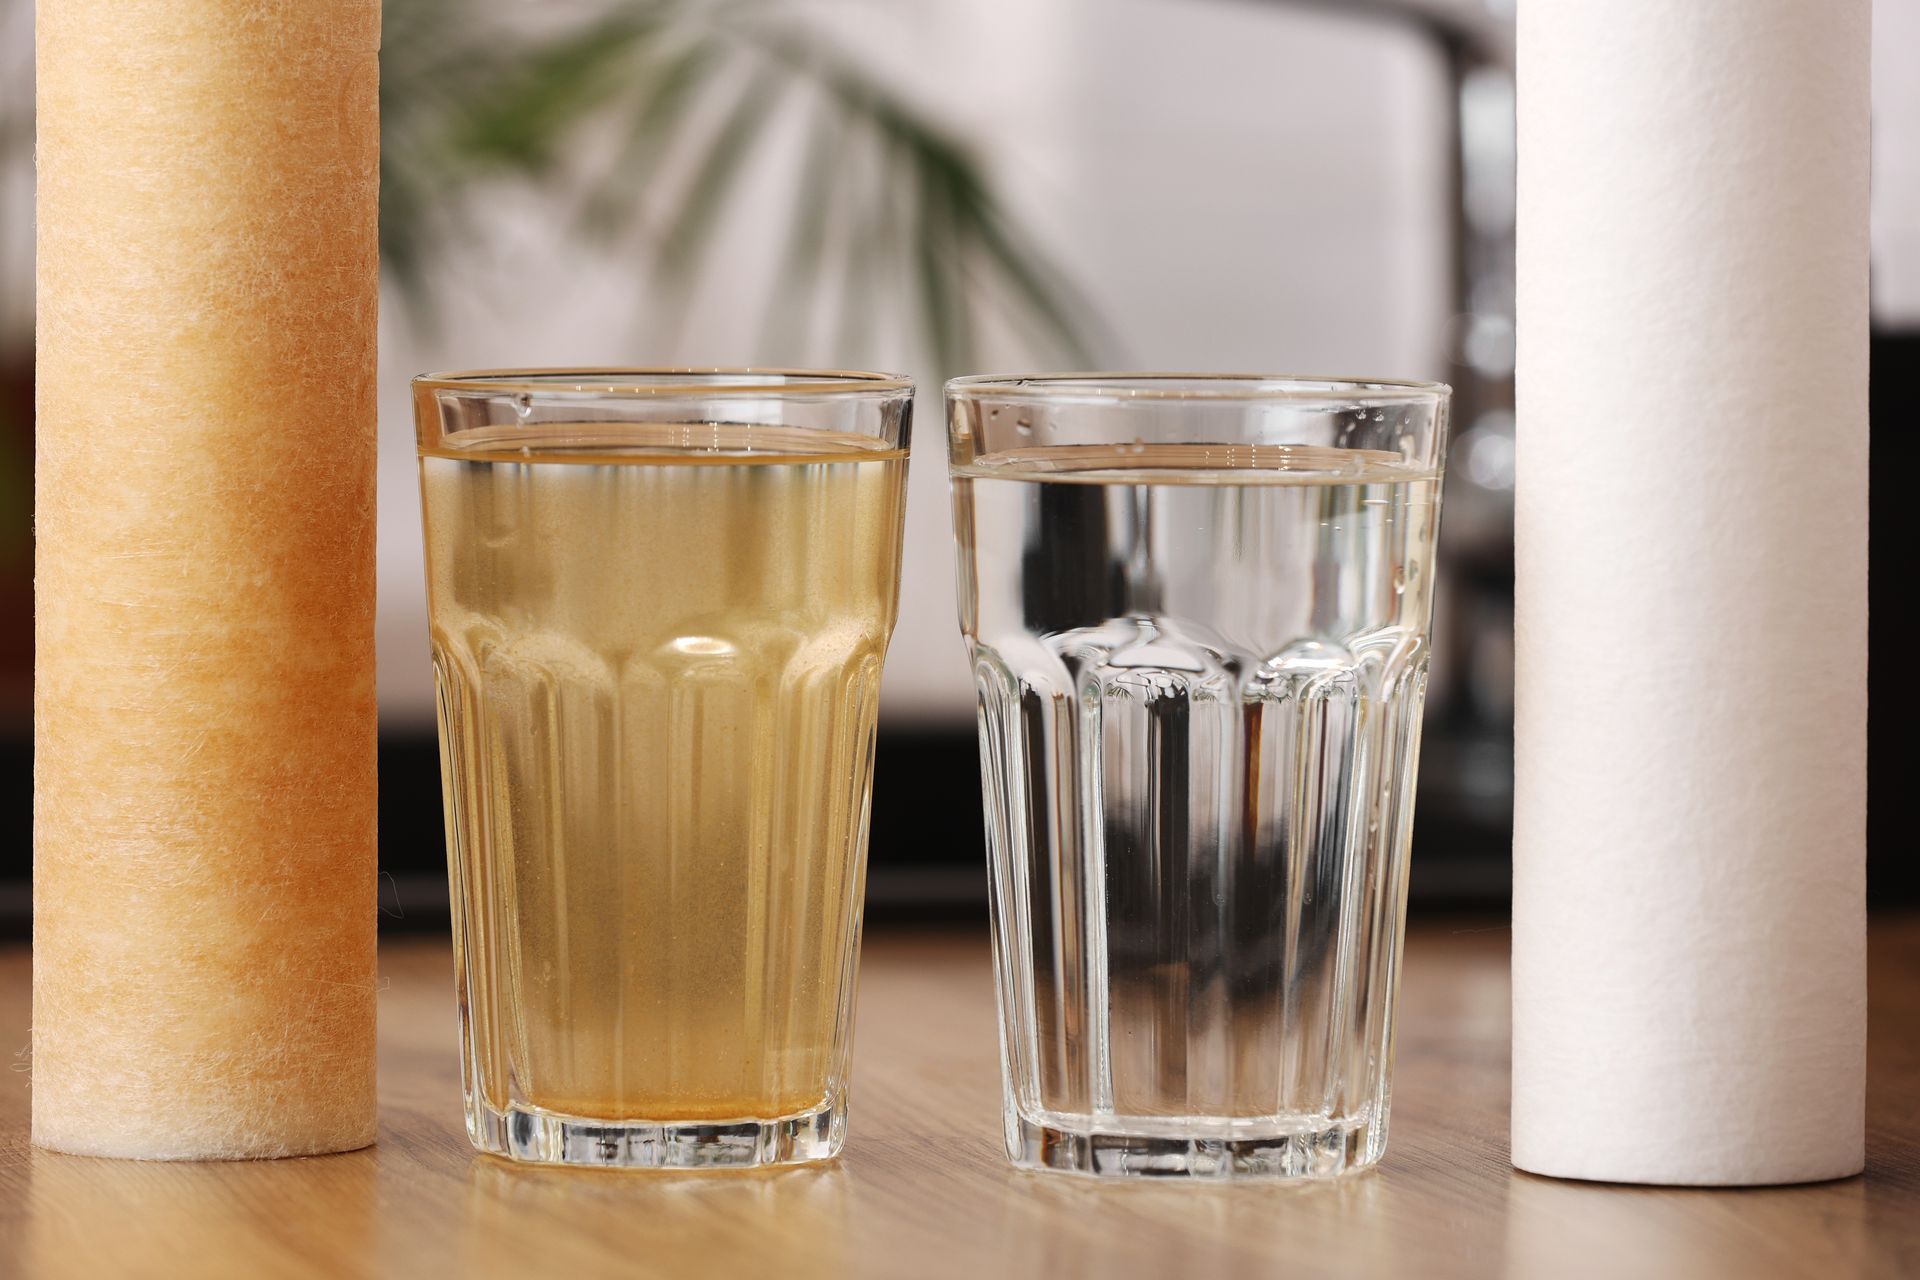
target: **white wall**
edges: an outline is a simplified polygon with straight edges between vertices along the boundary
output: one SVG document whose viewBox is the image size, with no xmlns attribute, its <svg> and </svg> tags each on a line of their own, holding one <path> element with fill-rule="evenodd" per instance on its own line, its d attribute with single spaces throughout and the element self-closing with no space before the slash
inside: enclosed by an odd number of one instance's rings
<svg viewBox="0 0 1920 1280">
<path fill-rule="evenodd" d="M 32 239 L 33 182 L 30 147 L 33 94 L 33 8 L 31 0 L 0 0 L 0 343 L 14 344 L 30 338 L 33 318 Z"/>
<path fill-rule="evenodd" d="M 1117 342 L 1107 360 L 1139 367 L 1429 374 L 1442 370 L 1439 336 L 1446 315 L 1442 82 L 1438 61 L 1417 35 L 1337 15 L 1212 0 L 918 0 L 889 7 L 856 6 L 847 44 L 960 129 L 989 161 L 1013 207 L 1081 281 Z M 632 265 L 586 252 L 555 235 L 558 210 L 522 193 L 495 201 L 488 249 L 470 256 L 435 334 L 418 333 L 389 309 L 383 350 L 380 643 L 383 711 L 393 722 L 432 714 L 407 376 L 419 370 L 509 364 L 656 362 L 735 363 L 779 357 L 757 349 L 753 310 L 703 304 L 678 333 L 650 331 L 643 316 L 647 282 Z M 947 371 L 909 369 L 922 379 L 901 609 L 883 696 L 887 716 L 971 720 L 972 693 L 955 623 L 940 404 L 931 381 Z M 777 210 L 763 225 L 731 228 L 728 244 L 737 276 L 763 271 L 782 226 Z M 1004 369 L 1032 366 L 1013 334 L 988 333 L 982 362 Z M 871 350 L 834 353 L 837 363 L 894 368 L 910 355 L 881 337 Z"/>
<path fill-rule="evenodd" d="M 1903 329 L 1920 328 L 1920 0 L 1874 0 L 1872 257 L 1875 322 Z"/>
</svg>

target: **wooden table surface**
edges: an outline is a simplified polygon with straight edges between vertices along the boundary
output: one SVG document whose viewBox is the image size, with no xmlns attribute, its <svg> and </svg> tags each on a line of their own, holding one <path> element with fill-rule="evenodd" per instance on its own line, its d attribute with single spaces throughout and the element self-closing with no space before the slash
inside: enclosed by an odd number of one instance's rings
<svg viewBox="0 0 1920 1280">
<path fill-rule="evenodd" d="M 1328 1185 L 1111 1185 L 1014 1172 L 999 1152 L 997 1054 L 985 936 L 974 932 L 870 935 L 863 971 L 850 1142 L 836 1165 L 768 1173 L 633 1173 L 528 1169 L 472 1154 L 462 1132 L 449 952 L 417 942 L 383 950 L 380 1145 L 343 1156 L 249 1164 L 169 1165 L 94 1160 L 33 1151 L 27 1143 L 28 956 L 0 953 L 0 1038 L 16 1074 L 0 1078 L 0 1277 L 656 1275 L 1087 1276 L 1783 1276 L 1920 1275 L 1920 918 L 1878 918 L 1872 930 L 1872 1039 L 1867 1176 L 1814 1186 L 1738 1191 L 1668 1190 L 1569 1183 L 1512 1173 L 1506 1159 L 1508 985 L 1506 930 L 1420 925 L 1410 933 L 1390 1148 L 1379 1170 Z"/>
</svg>

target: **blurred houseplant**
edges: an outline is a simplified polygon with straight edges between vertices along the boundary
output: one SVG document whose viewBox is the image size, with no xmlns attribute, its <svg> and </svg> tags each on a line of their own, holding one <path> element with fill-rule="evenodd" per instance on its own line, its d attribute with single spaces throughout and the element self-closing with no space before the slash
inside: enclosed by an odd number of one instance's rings
<svg viewBox="0 0 1920 1280">
<path fill-rule="evenodd" d="M 829 360 L 834 349 L 862 350 L 876 316 L 899 321 L 932 366 L 949 371 L 970 365 L 980 319 L 994 307 L 1027 336 L 1035 353 L 1084 364 L 1087 318 L 1070 286 L 1007 213 L 982 167 L 953 134 L 845 53 L 804 5 L 785 0 L 617 0 L 522 8 L 457 0 L 386 0 L 383 42 L 382 252 L 384 269 L 415 322 L 432 322 L 436 261 L 471 232 L 473 202 L 502 183 L 535 183 L 573 207 L 573 230 L 615 251 L 644 255 L 650 269 L 649 320 L 666 322 L 698 292 L 714 252 L 713 234 L 740 202 L 767 198 L 761 178 L 789 136 L 798 136 L 776 285 L 762 321 L 761 347 L 794 362 Z M 0 723 L 23 732 L 31 672 L 31 294 L 32 0 L 0 0 L 0 261 L 0 660 Z"/>
<path fill-rule="evenodd" d="M 1068 284 L 1008 215 L 980 164 L 951 133 L 841 49 L 817 18 L 848 3 L 797 4 L 790 0 L 599 0 L 562 27 L 543 26 L 531 35 L 477 29 L 467 0 L 388 0 L 383 55 L 383 256 L 390 277 L 410 299 L 428 298 L 435 246 L 458 239 L 471 205 L 460 198 L 500 178 L 536 182 L 574 205 L 576 233 L 648 259 L 651 320 L 669 319 L 697 290 L 734 206 L 749 200 L 784 203 L 789 213 L 760 343 L 797 361 L 830 360 L 832 351 L 865 349 L 863 326 L 877 316 L 903 315 L 923 354 L 941 370 L 970 366 L 979 317 L 996 306 L 1041 352 L 1077 363 L 1087 358 L 1086 315 Z M 770 170 L 791 179 L 771 193 L 763 181 Z"/>
</svg>

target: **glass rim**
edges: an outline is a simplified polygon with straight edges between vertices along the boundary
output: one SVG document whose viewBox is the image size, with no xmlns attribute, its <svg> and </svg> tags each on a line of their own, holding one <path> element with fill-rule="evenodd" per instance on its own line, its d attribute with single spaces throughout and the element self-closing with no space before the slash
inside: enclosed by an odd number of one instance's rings
<svg viewBox="0 0 1920 1280">
<path fill-rule="evenodd" d="M 953 400 L 1017 399 L 1113 403 L 1140 401 L 1276 403 L 1323 402 L 1336 408 L 1357 402 L 1436 403 L 1450 398 L 1453 389 L 1443 382 L 1393 378 L 1254 373 L 1152 371 L 1093 371 L 1016 374 L 977 374 L 955 378 L 945 383 L 946 396 Z M 1153 384 L 1202 384 L 1178 386 Z"/>
<path fill-rule="evenodd" d="M 738 397 L 767 398 L 824 398 L 911 393 L 914 385 L 907 375 L 856 370 L 739 366 L 645 366 L 571 367 L 561 366 L 467 370 L 427 373 L 410 379 L 415 391 L 485 394 L 577 395 L 696 400 Z"/>
</svg>

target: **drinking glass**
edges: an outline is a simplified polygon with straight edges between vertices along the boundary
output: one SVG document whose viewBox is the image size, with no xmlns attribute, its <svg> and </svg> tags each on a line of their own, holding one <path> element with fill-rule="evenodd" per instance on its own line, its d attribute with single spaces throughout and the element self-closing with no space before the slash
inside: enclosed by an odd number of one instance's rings
<svg viewBox="0 0 1920 1280">
<path fill-rule="evenodd" d="M 896 611 L 911 399 L 908 380 L 879 374 L 781 371 L 587 370 L 437 374 L 414 381 L 469 1137 L 479 1149 L 528 1162 L 620 1166 L 751 1166 L 831 1158 L 843 1142 L 878 686 Z"/>
<path fill-rule="evenodd" d="M 1448 389 L 1438 384 L 1251 376 L 1120 374 L 960 378 L 947 386 L 961 619 L 976 682 L 1005 1092 L 1005 1147 L 1016 1165 L 1105 1176 L 1320 1177 L 1368 1166 L 1383 1154 L 1389 1105 L 1394 1005 L 1424 686 Z"/>
</svg>

